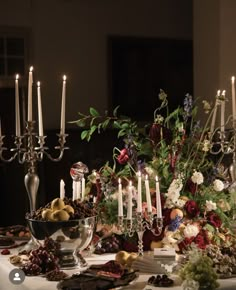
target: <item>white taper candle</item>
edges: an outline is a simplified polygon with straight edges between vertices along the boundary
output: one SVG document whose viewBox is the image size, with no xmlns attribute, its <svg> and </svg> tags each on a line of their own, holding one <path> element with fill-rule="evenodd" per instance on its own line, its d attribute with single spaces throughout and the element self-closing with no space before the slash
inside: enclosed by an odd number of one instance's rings
<svg viewBox="0 0 236 290">
<path fill-rule="evenodd" d="M 63 79 L 62 93 L 61 110 L 61 121 L 60 134 L 65 134 L 65 111 L 66 95 L 66 77 L 64 74 Z"/>
<path fill-rule="evenodd" d="M 16 130 L 15 132 L 17 137 L 19 137 L 21 135 L 20 122 L 20 115 L 19 98 L 19 86 L 18 82 L 19 76 L 17 73 L 15 81 L 15 120 L 16 126 L 15 130 Z"/>
<path fill-rule="evenodd" d="M 37 89 L 38 105 L 38 124 L 39 132 L 39 136 L 43 136 L 44 135 L 43 130 L 43 125 L 42 110 L 41 94 L 41 91 L 40 82 L 37 82 Z"/>
<path fill-rule="evenodd" d="M 65 195 L 65 184 L 63 180 L 60 180 L 60 198 L 63 199 L 64 199 Z"/>
<path fill-rule="evenodd" d="M 140 212 L 138 213 L 142 212 L 142 180 L 141 173 L 139 170 L 138 175 L 138 179 L 137 194 L 137 212 Z"/>
<path fill-rule="evenodd" d="M 146 195 L 147 209 L 150 214 L 152 211 L 151 197 L 149 183 L 148 177 L 146 174 L 145 185 L 146 191 Z"/>
<path fill-rule="evenodd" d="M 232 107 L 233 123 L 233 128 L 235 128 L 236 124 L 236 107 L 235 92 L 235 78 L 233 75 L 231 79 L 232 89 Z"/>
<path fill-rule="evenodd" d="M 133 191 L 132 181 L 130 181 L 130 183 L 128 187 L 128 198 L 127 213 L 127 219 L 131 220 L 132 218 L 132 189 Z"/>
<path fill-rule="evenodd" d="M 118 182 L 118 216 L 123 217 L 123 202 L 122 187 L 121 180 L 119 177 Z"/>
<path fill-rule="evenodd" d="M 157 214 L 157 218 L 162 218 L 162 211 L 161 200 L 160 193 L 159 180 L 157 175 L 156 177 L 156 206 Z"/>
<path fill-rule="evenodd" d="M 28 88 L 28 121 L 32 121 L 32 93 L 33 77 L 33 67 L 31 66 L 29 71 Z"/>
</svg>

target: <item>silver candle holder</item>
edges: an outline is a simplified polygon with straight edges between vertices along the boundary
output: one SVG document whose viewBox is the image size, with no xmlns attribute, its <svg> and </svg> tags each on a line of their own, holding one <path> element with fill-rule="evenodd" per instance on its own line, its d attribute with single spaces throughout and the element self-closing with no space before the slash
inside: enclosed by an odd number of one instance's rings
<svg viewBox="0 0 236 290">
<path fill-rule="evenodd" d="M 137 233 L 138 237 L 138 255 L 141 256 L 144 254 L 143 247 L 143 236 L 145 231 L 150 229 L 155 236 L 159 236 L 162 232 L 163 226 L 163 218 L 158 218 L 156 214 L 155 215 L 149 211 L 147 219 L 144 218 L 144 213 L 142 212 L 136 212 L 136 213 L 131 219 L 125 218 L 121 217 L 123 216 L 118 216 L 118 229 L 123 233 L 131 237 L 136 233 Z"/>
<path fill-rule="evenodd" d="M 26 132 L 21 136 L 14 136 L 14 142 L 15 146 L 9 149 L 4 146 L 4 141 L 5 135 L 0 135 L 0 159 L 4 162 L 9 163 L 16 159 L 21 164 L 27 164 L 27 172 L 24 179 L 25 186 L 28 194 L 30 207 L 30 211 L 36 211 L 36 201 L 39 184 L 39 177 L 37 173 L 37 162 L 41 162 L 46 155 L 51 161 L 57 162 L 61 160 L 63 156 L 64 150 L 69 149 L 65 146 L 67 134 L 58 134 L 58 141 L 59 145 L 54 148 L 59 151 L 58 157 L 54 158 L 47 151 L 49 148 L 45 146 L 45 138 L 48 136 L 39 136 L 35 133 L 34 128 L 35 121 L 26 121 Z M 12 152 L 12 156 L 8 158 L 4 156 L 6 152 Z"/>
</svg>

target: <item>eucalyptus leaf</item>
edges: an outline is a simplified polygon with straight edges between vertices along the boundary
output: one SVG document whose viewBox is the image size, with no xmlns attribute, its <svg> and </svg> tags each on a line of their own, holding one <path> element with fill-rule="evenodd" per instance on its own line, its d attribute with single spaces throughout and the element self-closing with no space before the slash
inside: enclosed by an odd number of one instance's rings
<svg viewBox="0 0 236 290">
<path fill-rule="evenodd" d="M 90 107 L 90 112 L 91 116 L 98 117 L 99 115 L 98 111 L 94 108 L 92 107 Z"/>
<path fill-rule="evenodd" d="M 89 131 L 87 130 L 85 130 L 81 132 L 81 138 L 82 140 L 86 139 L 86 138 L 89 133 Z"/>
</svg>

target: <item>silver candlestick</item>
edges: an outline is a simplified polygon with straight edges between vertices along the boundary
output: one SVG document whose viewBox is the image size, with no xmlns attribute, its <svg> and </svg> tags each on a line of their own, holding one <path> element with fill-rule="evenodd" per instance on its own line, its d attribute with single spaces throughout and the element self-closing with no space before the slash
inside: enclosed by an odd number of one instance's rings
<svg viewBox="0 0 236 290">
<path fill-rule="evenodd" d="M 4 135 L 0 135 L 0 159 L 4 162 L 8 163 L 13 161 L 13 160 L 17 159 L 20 164 L 27 164 L 27 169 L 28 171 L 24 179 L 25 186 L 28 194 L 30 207 L 30 211 L 36 210 L 36 201 L 39 184 L 39 177 L 37 173 L 37 162 L 41 162 L 45 154 L 51 161 L 57 162 L 61 160 L 63 156 L 64 150 L 69 148 L 64 146 L 66 141 L 67 134 L 58 134 L 58 141 L 59 145 L 54 148 L 60 152 L 57 158 L 54 158 L 47 152 L 48 148 L 44 146 L 46 136 L 38 136 L 34 131 L 34 127 L 35 121 L 26 121 L 26 132 L 21 136 L 14 136 L 15 142 L 14 140 L 15 147 L 8 149 L 4 147 L 4 143 L 3 141 L 5 137 Z M 4 157 L 6 151 L 14 152 L 10 158 Z M 38 146 L 35 145 L 38 144 Z"/>
<path fill-rule="evenodd" d="M 127 236 L 132 237 L 136 231 L 138 238 L 138 253 L 141 257 L 143 254 L 143 235 L 146 229 L 147 230 L 151 230 L 152 232 L 155 236 L 159 236 L 161 234 L 163 227 L 163 219 L 161 218 L 157 218 L 157 216 L 152 214 L 151 211 L 148 215 L 147 219 L 144 218 L 144 216 L 143 212 L 137 212 L 133 218 L 131 219 L 124 218 L 119 216 L 118 219 L 118 227 L 123 233 L 129 235 Z"/>
</svg>

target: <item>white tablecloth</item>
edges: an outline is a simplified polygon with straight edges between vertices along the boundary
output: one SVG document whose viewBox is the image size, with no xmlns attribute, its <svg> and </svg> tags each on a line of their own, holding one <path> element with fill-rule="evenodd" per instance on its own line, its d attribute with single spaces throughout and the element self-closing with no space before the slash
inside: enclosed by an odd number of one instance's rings
<svg viewBox="0 0 236 290">
<path fill-rule="evenodd" d="M 10 256 L 0 255 L 0 290 L 56 290 L 58 282 L 47 281 L 46 278 L 38 276 L 29 277 L 27 276 L 22 284 L 18 285 L 12 284 L 9 280 L 9 274 L 11 270 L 15 268 L 9 261 Z M 146 273 L 140 273 L 138 279 L 130 285 L 122 288 L 126 290 L 139 290 L 143 289 L 148 290 L 148 289 L 161 290 L 165 290 L 168 288 L 156 287 L 152 287 L 146 284 L 149 277 L 154 274 Z M 103 255 L 93 255 L 86 257 L 86 261 L 90 264 L 97 264 L 104 263 L 110 260 L 114 259 L 115 255 L 113 254 L 105 254 Z M 236 290 L 236 278 L 230 278 L 232 279 L 219 280 L 220 284 L 219 290 Z M 179 284 L 167 289 L 180 290 L 183 289 Z M 79 269 L 74 269 L 70 270 L 65 270 L 69 274 L 77 273 Z M 11 254 L 18 253 L 16 249 L 11 250 Z"/>
</svg>

